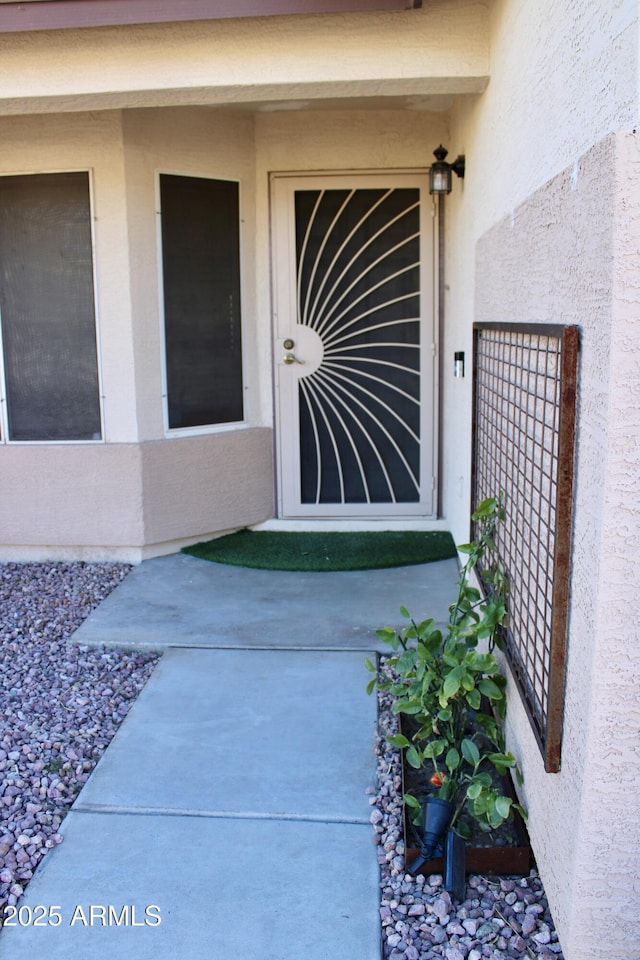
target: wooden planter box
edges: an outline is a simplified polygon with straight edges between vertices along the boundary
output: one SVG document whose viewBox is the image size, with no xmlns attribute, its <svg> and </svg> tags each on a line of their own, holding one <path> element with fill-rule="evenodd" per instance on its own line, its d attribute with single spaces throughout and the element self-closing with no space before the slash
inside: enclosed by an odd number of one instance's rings
<svg viewBox="0 0 640 960">
<path fill-rule="evenodd" d="M 529 838 L 524 822 L 517 810 L 512 818 L 517 840 L 517 846 L 474 847 L 467 840 L 466 849 L 466 873 L 509 875 L 528 875 L 533 864 L 533 860 Z M 405 843 L 405 864 L 410 864 L 419 854 L 419 848 L 408 845 L 413 831 L 407 806 L 403 804 L 403 823 Z M 439 857 L 426 862 L 418 872 L 424 875 L 444 874 L 444 865 L 443 858 Z M 517 798 L 510 776 L 505 776 L 503 780 L 504 793 L 516 802 Z M 405 792 L 404 754 L 402 760 L 402 785 L 403 797 Z"/>
</svg>

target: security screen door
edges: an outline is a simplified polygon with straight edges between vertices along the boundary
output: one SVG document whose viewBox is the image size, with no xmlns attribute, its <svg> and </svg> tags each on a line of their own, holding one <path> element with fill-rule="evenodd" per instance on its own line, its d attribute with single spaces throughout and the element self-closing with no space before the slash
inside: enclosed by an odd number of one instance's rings
<svg viewBox="0 0 640 960">
<path fill-rule="evenodd" d="M 273 177 L 275 312 L 276 411 L 279 472 L 279 512 L 282 517 L 383 518 L 435 515 L 435 463 L 436 349 L 433 283 L 433 207 L 426 178 L 418 174 Z"/>
</svg>

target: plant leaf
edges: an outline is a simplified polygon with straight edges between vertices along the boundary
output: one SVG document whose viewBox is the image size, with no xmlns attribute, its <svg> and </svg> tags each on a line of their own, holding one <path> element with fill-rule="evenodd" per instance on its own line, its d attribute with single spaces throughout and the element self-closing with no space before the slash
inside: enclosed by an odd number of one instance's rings
<svg viewBox="0 0 640 960">
<path fill-rule="evenodd" d="M 472 831 L 471 827 L 468 823 L 459 820 L 456 824 L 455 829 L 458 834 L 464 839 L 470 839 L 472 835 Z"/>
<path fill-rule="evenodd" d="M 474 741 L 467 738 L 462 741 L 461 750 L 464 759 L 474 767 L 479 763 L 480 757 L 479 751 Z"/>
<path fill-rule="evenodd" d="M 448 699 L 450 699 L 456 695 L 460 688 L 460 679 L 453 673 L 449 673 L 444 681 L 443 688 L 444 696 Z"/>
<path fill-rule="evenodd" d="M 460 755 L 458 751 L 454 746 L 448 750 L 445 760 L 445 763 L 450 772 L 452 772 L 457 769 L 460 764 Z"/>
<path fill-rule="evenodd" d="M 385 739 L 392 745 L 400 748 L 404 748 L 410 746 L 410 742 L 407 737 L 401 734 L 395 734 L 397 735 L 389 736 Z"/>
<path fill-rule="evenodd" d="M 491 700 L 499 700 L 503 698 L 503 692 L 493 680 L 487 677 L 486 677 L 478 682 L 478 688 L 482 694 L 486 696 Z"/>
<path fill-rule="evenodd" d="M 472 515 L 472 520 L 475 521 L 483 519 L 490 516 L 491 514 L 495 512 L 497 506 L 497 502 L 495 498 L 487 498 L 480 503 L 475 511 Z"/>
<path fill-rule="evenodd" d="M 405 702 L 396 702 L 392 708 L 394 713 L 404 713 L 410 715 L 418 714 L 422 712 L 422 708 L 419 702 L 413 701 L 407 701 Z"/>
<path fill-rule="evenodd" d="M 376 667 L 373 664 L 369 658 L 365 657 L 364 660 L 365 665 L 367 670 L 374 673 L 377 673 Z"/>
<path fill-rule="evenodd" d="M 474 781 L 479 782 L 482 786 L 486 787 L 490 787 L 492 782 L 490 773 L 485 772 L 481 772 L 474 777 Z"/>
<path fill-rule="evenodd" d="M 436 739 L 429 741 L 423 751 L 423 756 L 426 758 L 437 758 L 443 753 L 446 747 L 446 741 L 443 739 Z"/>
<path fill-rule="evenodd" d="M 472 780 L 467 789 L 467 797 L 472 800 L 475 800 L 481 793 L 483 788 L 481 783 L 476 780 Z"/>
<path fill-rule="evenodd" d="M 412 671 L 415 665 L 416 654 L 414 650 L 405 650 L 398 659 L 396 667 L 397 670 L 400 675 L 405 676 Z"/>
<path fill-rule="evenodd" d="M 422 761 L 415 746 L 410 746 L 407 750 L 405 756 L 407 761 L 410 765 L 416 769 L 420 769 L 422 765 Z"/>
<path fill-rule="evenodd" d="M 507 819 L 511 813 L 512 800 L 505 796 L 498 796 L 495 801 L 495 806 L 497 811 L 503 819 Z"/>
<path fill-rule="evenodd" d="M 496 753 L 487 754 L 487 758 L 500 773 L 504 773 L 515 766 L 515 759 L 512 754 Z"/>
<path fill-rule="evenodd" d="M 371 679 L 371 681 L 367 684 L 366 688 L 366 692 L 369 696 L 372 693 L 376 685 L 377 681 L 377 677 L 375 677 Z"/>
<path fill-rule="evenodd" d="M 481 703 L 481 697 L 480 693 L 476 688 L 467 692 L 466 699 L 470 707 L 475 710 L 479 710 Z"/>
</svg>

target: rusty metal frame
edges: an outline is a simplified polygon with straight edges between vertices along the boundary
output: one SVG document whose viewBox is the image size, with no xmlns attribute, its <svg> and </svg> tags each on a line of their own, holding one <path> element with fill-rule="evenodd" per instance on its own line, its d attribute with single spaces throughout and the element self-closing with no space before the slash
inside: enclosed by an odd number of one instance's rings
<svg viewBox="0 0 640 960">
<path fill-rule="evenodd" d="M 569 598 L 579 327 L 546 324 L 474 323 L 474 369 L 472 447 L 472 498 L 474 509 L 484 498 L 504 493 L 506 518 L 497 531 L 496 546 L 509 578 L 509 621 L 503 637 L 505 653 L 546 764 L 549 773 L 560 770 Z"/>
</svg>

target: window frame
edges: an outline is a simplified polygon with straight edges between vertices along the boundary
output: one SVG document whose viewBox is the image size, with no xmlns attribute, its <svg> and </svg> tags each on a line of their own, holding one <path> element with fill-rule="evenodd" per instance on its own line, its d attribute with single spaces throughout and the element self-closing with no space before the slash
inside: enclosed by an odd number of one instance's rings
<svg viewBox="0 0 640 960">
<path fill-rule="evenodd" d="M 102 369 L 101 331 L 98 292 L 97 258 L 94 171 L 92 167 L 65 167 L 61 168 L 14 171 L 0 170 L 0 177 L 17 177 L 74 174 L 86 174 L 88 179 L 90 244 L 92 271 L 94 320 L 96 353 L 98 404 L 100 423 L 100 438 L 86 439 L 13 440 L 9 435 L 9 429 L 4 347 L 2 325 L 0 321 L 0 445 L 9 446 L 41 446 L 98 445 L 107 443 L 104 412 L 104 395 Z"/>
<path fill-rule="evenodd" d="M 193 437 L 233 431 L 247 427 L 247 376 L 245 306 L 246 301 L 244 259 L 243 185 L 241 179 L 216 174 L 179 170 L 163 167 L 155 169 L 155 202 L 158 302 L 158 313 L 161 359 L 161 389 L 163 416 L 163 429 L 165 438 Z M 216 181 L 238 184 L 238 264 L 239 274 L 240 308 L 241 362 L 243 420 L 184 427 L 170 427 L 169 419 L 167 357 L 167 347 L 165 329 L 164 269 L 163 256 L 162 230 L 161 179 L 162 175 Z"/>
</svg>

